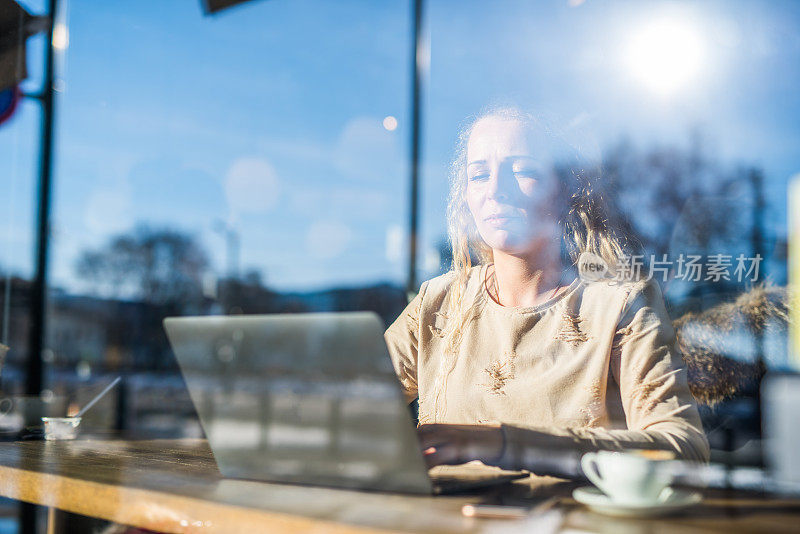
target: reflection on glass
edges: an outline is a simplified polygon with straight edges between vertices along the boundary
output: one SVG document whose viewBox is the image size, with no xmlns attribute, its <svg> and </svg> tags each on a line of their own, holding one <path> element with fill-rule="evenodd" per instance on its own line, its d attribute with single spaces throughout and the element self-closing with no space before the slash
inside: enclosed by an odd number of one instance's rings
<svg viewBox="0 0 800 534">
<path fill-rule="evenodd" d="M 13 119 L 0 125 L 0 170 L 4 198 L 0 226 L 3 342 L 11 347 L 2 370 L 3 391 L 12 409 L 0 425 L 17 433 L 45 404 L 65 416 L 117 374 L 125 383 L 82 423 L 89 435 L 117 430 L 130 437 L 203 436 L 190 398 L 160 324 L 165 316 L 372 310 L 388 325 L 404 312 L 407 250 L 407 138 L 414 125 L 407 115 L 409 11 L 404 3 L 332 4 L 311 0 L 304 2 L 247 2 L 216 17 L 203 17 L 196 3 L 160 5 L 157 17 L 136 2 L 117 2 L 99 11 L 74 4 L 53 37 L 60 51 L 58 95 L 52 258 L 45 361 L 48 394 L 37 399 L 23 398 L 36 200 L 38 102 L 23 98 Z M 421 193 L 418 278 L 432 279 L 452 268 L 463 276 L 467 259 L 488 265 L 485 247 L 450 247 L 445 212 L 448 200 L 447 175 L 458 125 L 484 102 L 515 102 L 547 127 L 519 133 L 507 122 L 485 135 L 483 156 L 459 159 L 468 173 L 460 216 L 475 227 L 449 236 L 517 254 L 537 241 L 537 256 L 546 257 L 545 297 L 559 298 L 579 273 L 562 239 L 570 198 L 592 185 L 594 204 L 631 250 L 619 262 L 605 257 L 602 277 L 649 279 L 663 296 L 665 314 L 659 324 L 676 329 L 675 366 L 683 366 L 712 451 L 737 451 L 721 458 L 761 464 L 760 381 L 767 373 L 792 369 L 787 354 L 787 235 L 786 180 L 800 169 L 795 146 L 799 123 L 794 103 L 800 62 L 798 17 L 793 7 L 770 2 L 681 4 L 670 2 L 511 2 L 496 6 L 470 0 L 457 6 L 429 1 L 425 12 L 431 36 L 423 83 Z M 212 429 L 215 436 L 272 450 L 297 448 L 315 452 L 336 443 L 351 451 L 392 451 L 392 440 L 364 442 L 357 423 L 332 439 L 323 419 L 389 418 L 379 403 L 356 403 L 345 395 L 287 391 L 261 396 L 230 389 L 243 341 L 233 335 L 212 348 L 223 383 L 199 402 L 276 420 L 267 433 L 262 425 L 233 419 Z M 515 388 L 534 390 L 548 366 L 530 369 L 513 356 L 539 350 L 497 343 L 467 356 L 484 359 L 459 399 L 447 398 L 460 388 L 436 383 L 437 372 L 415 386 L 439 394 L 420 398 L 421 422 L 531 422 L 507 407 Z M 558 427 L 629 429 L 628 411 L 611 403 L 621 382 L 597 380 L 565 399 L 538 405 Z M 542 338 L 566 344 L 562 355 L 575 356 L 618 324 L 595 330 L 577 308 Z M 494 266 L 485 272 L 487 293 L 504 305 L 538 306 L 521 292 L 503 286 Z M 443 309 L 421 321 L 420 338 L 449 340 L 456 310 Z M 39 91 L 42 36 L 29 39 L 25 94 Z M 436 405 L 475 405 L 462 419 Z M 493 162 L 500 138 L 512 157 Z M 602 226 L 587 225 L 582 240 L 591 241 Z M 646 391 L 649 381 L 639 377 L 628 384 Z"/>
</svg>

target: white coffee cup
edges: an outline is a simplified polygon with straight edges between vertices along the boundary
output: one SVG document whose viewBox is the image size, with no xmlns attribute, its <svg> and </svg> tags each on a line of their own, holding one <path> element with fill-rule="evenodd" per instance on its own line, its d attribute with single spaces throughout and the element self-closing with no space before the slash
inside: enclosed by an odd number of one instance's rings
<svg viewBox="0 0 800 534">
<path fill-rule="evenodd" d="M 657 503 L 662 495 L 673 479 L 674 464 L 673 466 L 674 455 L 667 451 L 632 450 L 623 452 L 600 451 L 595 453 L 586 453 L 581 460 L 581 466 L 588 479 L 614 501 L 621 504 L 642 505 Z"/>
</svg>

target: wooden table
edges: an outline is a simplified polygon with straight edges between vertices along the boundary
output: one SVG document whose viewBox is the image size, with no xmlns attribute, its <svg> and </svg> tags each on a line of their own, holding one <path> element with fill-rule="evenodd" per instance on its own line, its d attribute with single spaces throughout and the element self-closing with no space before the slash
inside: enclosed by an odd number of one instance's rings
<svg viewBox="0 0 800 534">
<path fill-rule="evenodd" d="M 2 496 L 89 516 L 163 532 L 385 532 L 389 531 L 422 532 L 542 531 L 654 533 L 665 532 L 800 532 L 800 499 L 783 499 L 739 492 L 706 491 L 706 501 L 681 517 L 646 520 L 627 520 L 607 518 L 588 512 L 568 497 L 574 485 L 547 477 L 533 477 L 503 490 L 521 499 L 532 499 L 545 494 L 565 497 L 550 513 L 516 521 L 469 519 L 459 513 L 463 504 L 482 500 L 483 496 L 418 497 L 222 479 L 205 440 L 102 441 L 82 440 L 70 442 L 24 442 L 0 443 L 0 492 Z"/>
</svg>

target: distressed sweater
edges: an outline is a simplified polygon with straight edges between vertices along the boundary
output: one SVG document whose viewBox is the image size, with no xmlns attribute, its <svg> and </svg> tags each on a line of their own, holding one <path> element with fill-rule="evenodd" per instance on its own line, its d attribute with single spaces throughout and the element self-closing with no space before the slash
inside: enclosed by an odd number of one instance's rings
<svg viewBox="0 0 800 534">
<path fill-rule="evenodd" d="M 576 471 L 579 455 L 590 450 L 657 449 L 671 450 L 680 458 L 706 462 L 709 450 L 694 399 L 689 391 L 684 363 L 674 349 L 675 335 L 658 286 L 653 282 L 582 281 L 578 279 L 554 298 L 532 308 L 504 307 L 490 297 L 485 285 L 486 265 L 472 267 L 463 294 L 461 327 L 454 343 L 448 333 L 448 304 L 455 275 L 451 272 L 423 283 L 419 292 L 384 335 L 407 401 L 419 400 L 419 423 L 500 424 L 505 438 L 504 452 L 496 464 L 516 468 L 525 467 L 542 474 L 550 470 L 541 464 L 547 453 L 573 453 L 556 461 L 563 464 L 554 471 L 564 472 L 564 460 Z"/>
</svg>

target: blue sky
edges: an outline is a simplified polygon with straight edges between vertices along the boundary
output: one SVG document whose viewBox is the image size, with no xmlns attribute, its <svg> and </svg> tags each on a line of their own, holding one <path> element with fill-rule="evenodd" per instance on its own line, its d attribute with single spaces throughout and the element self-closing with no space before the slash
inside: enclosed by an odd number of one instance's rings
<svg viewBox="0 0 800 534">
<path fill-rule="evenodd" d="M 131 1 L 70 0 L 66 10 L 71 42 L 60 63 L 64 89 L 59 98 L 55 181 L 52 271 L 54 283 L 78 291 L 82 286 L 72 272 L 78 253 L 139 222 L 180 227 L 195 234 L 210 252 L 217 274 L 225 269 L 225 243 L 212 225 L 223 219 L 242 235 L 241 266 L 262 271 L 268 284 L 285 290 L 386 281 L 403 283 L 405 251 L 402 245 L 408 206 L 409 2 L 261 0 L 204 18 L 197 0 Z M 725 164 L 754 163 L 766 169 L 772 227 L 785 226 L 784 192 L 787 178 L 800 170 L 800 100 L 796 95 L 800 74 L 800 4 L 793 2 L 617 2 L 428 1 L 430 63 L 424 93 L 422 277 L 435 273 L 435 244 L 443 237 L 447 168 L 459 123 L 490 102 L 509 100 L 558 118 L 586 153 L 597 156 L 623 136 L 642 147 L 664 144 L 686 145 L 690 131 L 698 127 L 717 158 Z M 12 123 L 0 127 L 0 165 L 5 201 L 0 223 L 0 266 L 28 275 L 31 271 L 35 164 L 38 109 L 27 102 Z M 665 16 L 677 17 L 700 30 L 706 56 L 698 77 L 666 99 L 649 92 L 621 61 L 636 29 Z M 41 42 L 33 42 L 29 52 L 30 86 L 36 86 Z M 399 128 L 387 132 L 381 121 L 395 115 Z M 43 2 L 26 2 L 36 12 Z"/>
</svg>

